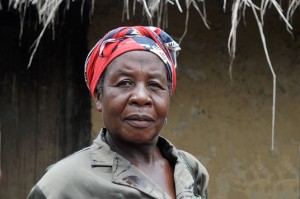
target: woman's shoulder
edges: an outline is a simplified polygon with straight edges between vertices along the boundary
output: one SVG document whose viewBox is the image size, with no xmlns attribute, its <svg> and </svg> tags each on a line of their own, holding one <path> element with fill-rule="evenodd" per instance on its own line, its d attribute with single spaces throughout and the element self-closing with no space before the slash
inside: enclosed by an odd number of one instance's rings
<svg viewBox="0 0 300 199">
<path fill-rule="evenodd" d="M 187 161 L 188 161 L 189 164 L 194 167 L 201 167 L 201 170 L 202 168 L 204 172 L 207 172 L 206 168 L 204 166 L 198 158 L 197 158 L 193 155 L 186 151 L 182 150 L 178 150 L 178 153 L 181 158 Z"/>
<path fill-rule="evenodd" d="M 194 180 L 196 186 L 197 186 L 200 193 L 199 193 L 203 198 L 207 199 L 207 190 L 209 178 L 209 175 L 207 170 L 204 166 L 196 157 L 191 154 L 187 152 L 182 150 L 178 150 L 178 155 L 179 157 L 183 162 L 186 166 L 187 168 L 190 172 Z"/>
<path fill-rule="evenodd" d="M 209 175 L 207 170 L 205 166 L 201 163 L 199 159 L 198 159 L 194 156 L 188 152 L 183 150 L 178 150 L 178 155 L 183 161 L 186 165 L 191 167 L 197 174 L 198 175 L 205 175 L 208 180 L 209 176 Z"/>
<path fill-rule="evenodd" d="M 53 164 L 47 167 L 43 175 L 36 185 L 32 189 L 29 194 L 27 198 L 30 199 L 40 198 L 38 199 L 47 198 L 49 194 L 58 193 L 62 189 L 66 188 L 70 182 L 76 182 L 75 178 L 79 176 L 77 173 L 82 172 L 82 168 L 87 167 L 86 165 L 90 164 L 89 158 L 90 150 L 89 148 L 85 148 L 68 156 Z"/>
<path fill-rule="evenodd" d="M 73 169 L 77 169 L 87 164 L 90 165 L 90 147 L 87 147 L 68 156 L 51 165 L 48 168 L 47 166 L 46 173 L 47 173 L 51 171 L 60 170 L 67 170 L 69 171 Z"/>
<path fill-rule="evenodd" d="M 90 148 L 88 147 L 72 154 L 47 167 L 40 181 L 55 182 L 59 181 L 61 178 L 63 181 L 67 178 L 73 178 L 76 173 L 80 171 L 83 171 L 83 168 L 87 168 L 90 167 L 90 162 L 91 164 L 90 157 Z"/>
</svg>

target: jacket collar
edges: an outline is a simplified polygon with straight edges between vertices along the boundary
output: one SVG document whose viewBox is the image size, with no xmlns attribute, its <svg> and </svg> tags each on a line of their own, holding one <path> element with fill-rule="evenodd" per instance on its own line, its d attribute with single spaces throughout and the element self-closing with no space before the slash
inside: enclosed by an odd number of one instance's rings
<svg viewBox="0 0 300 199">
<path fill-rule="evenodd" d="M 153 197 L 158 198 L 168 199 L 169 197 L 165 192 L 161 190 L 159 186 L 154 183 L 149 177 L 136 167 L 127 160 L 115 152 L 111 150 L 109 145 L 105 141 L 105 136 L 106 130 L 104 127 L 94 141 L 91 147 L 91 167 L 107 166 L 112 167 L 112 182 L 118 184 L 128 186 L 137 189 L 142 192 L 148 195 Z M 176 190 L 177 199 L 184 198 L 194 198 L 192 190 L 194 180 L 182 159 L 178 155 L 178 151 L 169 141 L 162 137 L 159 137 L 158 145 L 166 159 L 175 164 L 174 175 L 174 179 Z"/>
</svg>

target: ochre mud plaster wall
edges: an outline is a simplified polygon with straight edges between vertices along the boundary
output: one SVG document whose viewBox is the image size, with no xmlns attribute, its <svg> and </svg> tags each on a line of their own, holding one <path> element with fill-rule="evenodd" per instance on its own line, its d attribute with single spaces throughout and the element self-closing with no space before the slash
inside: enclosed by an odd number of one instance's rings
<svg viewBox="0 0 300 199">
<path fill-rule="evenodd" d="M 227 43 L 230 26 L 230 14 L 222 14 L 221 6 L 214 3 L 207 3 L 208 19 L 212 22 L 210 31 L 204 26 L 199 16 L 193 9 L 191 13 L 188 32 L 181 45 L 182 49 L 178 59 L 178 82 L 176 91 L 172 99 L 167 125 L 163 128 L 162 135 L 168 138 L 179 148 L 188 151 L 194 155 L 206 166 L 210 173 L 209 198 L 220 199 L 294 199 L 299 197 L 299 158 L 300 132 L 299 128 L 300 116 L 300 41 L 292 39 L 285 29 L 283 22 L 279 20 L 278 16 L 269 11 L 265 24 L 265 30 L 270 57 L 277 75 L 276 133 L 275 137 L 276 145 L 275 152 L 271 153 L 272 83 L 272 75 L 266 61 L 257 27 L 251 13 L 247 13 L 247 26 L 240 25 L 238 30 L 237 53 L 233 68 L 233 81 L 231 82 L 228 74 L 229 58 L 227 48 Z M 113 28 L 129 24 L 141 24 L 138 17 L 124 23 L 121 20 L 121 5 L 116 4 L 112 7 L 101 8 L 96 6 L 93 20 L 89 30 L 89 38 L 90 48 L 104 33 Z M 180 37 L 184 28 L 184 15 L 179 13 L 176 9 L 171 9 L 169 15 L 169 27 L 166 31 L 176 38 Z M 93 108 L 92 114 L 93 126 L 92 136 L 95 137 L 102 125 L 100 114 Z M 295 30 L 300 29 L 299 18 L 295 18 Z"/>
</svg>

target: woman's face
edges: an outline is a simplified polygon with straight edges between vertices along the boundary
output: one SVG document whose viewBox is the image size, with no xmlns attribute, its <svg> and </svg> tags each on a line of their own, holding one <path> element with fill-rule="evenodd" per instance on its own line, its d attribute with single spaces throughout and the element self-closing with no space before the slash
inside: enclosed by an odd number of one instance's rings
<svg viewBox="0 0 300 199">
<path fill-rule="evenodd" d="M 153 53 L 145 51 L 130 51 L 121 55 L 112 61 L 106 70 L 103 87 L 103 92 L 98 96 L 99 104 L 98 109 L 102 112 L 104 123 L 110 134 L 113 138 L 123 142 L 142 144 L 155 142 L 164 123 L 166 118 L 170 103 L 170 99 L 168 87 L 166 69 L 163 62 Z"/>
</svg>

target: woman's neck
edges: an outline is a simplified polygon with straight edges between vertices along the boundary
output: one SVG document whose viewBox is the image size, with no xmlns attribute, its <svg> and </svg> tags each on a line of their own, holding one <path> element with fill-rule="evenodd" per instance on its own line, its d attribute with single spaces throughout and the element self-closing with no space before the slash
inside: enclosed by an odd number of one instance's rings
<svg viewBox="0 0 300 199">
<path fill-rule="evenodd" d="M 108 132 L 106 133 L 105 138 L 106 143 L 110 146 L 112 150 L 116 152 L 126 159 L 146 174 L 154 182 L 172 198 L 175 198 L 175 192 L 174 175 L 173 177 L 174 170 L 173 165 L 170 164 L 168 160 L 164 158 L 160 150 L 157 145 L 157 140 L 152 144 L 134 144 L 130 143 L 122 142 L 117 139 L 113 139 Z"/>
<path fill-rule="evenodd" d="M 157 146 L 157 141 L 147 144 L 142 144 L 130 143 L 118 140 L 119 139 L 114 138 L 107 132 L 105 136 L 105 140 L 108 145 L 109 145 L 112 151 L 116 152 L 136 166 L 138 166 L 142 164 L 146 164 L 148 165 L 156 161 L 162 157 L 161 153 L 158 147 Z"/>
</svg>

